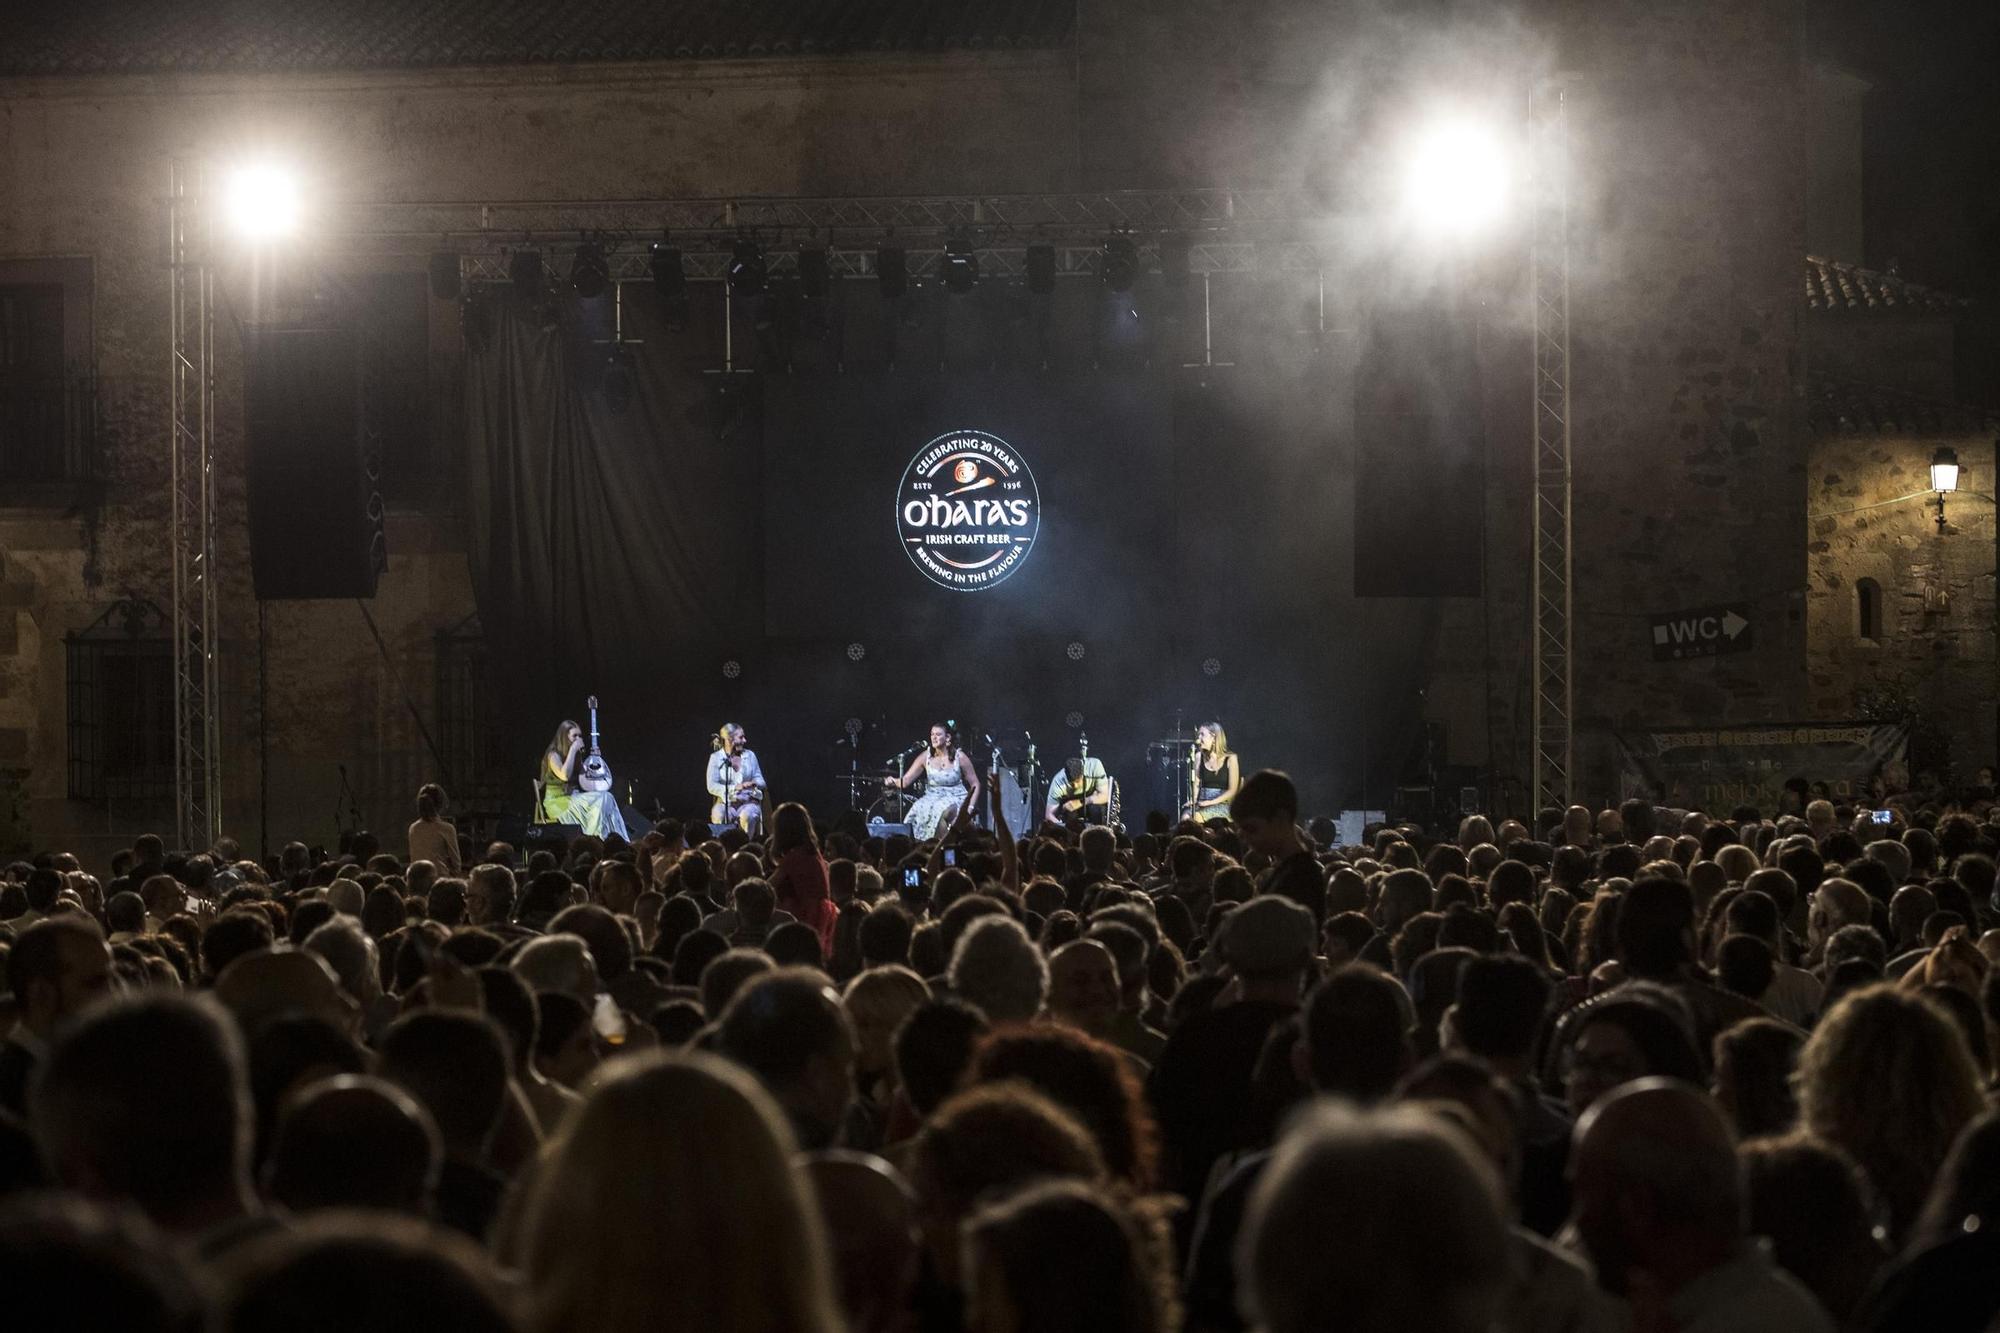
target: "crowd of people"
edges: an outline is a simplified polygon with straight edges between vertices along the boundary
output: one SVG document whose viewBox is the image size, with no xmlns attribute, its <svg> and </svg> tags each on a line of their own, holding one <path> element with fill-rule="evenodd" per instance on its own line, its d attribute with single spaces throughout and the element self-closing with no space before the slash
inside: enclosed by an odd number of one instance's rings
<svg viewBox="0 0 2000 1333">
<path fill-rule="evenodd" d="M 0 1279 L 15 1327 L 147 1330 L 521 1330 L 525 1333 L 1221 1333 L 1225 1331 L 1982 1330 L 1999 1309 L 2000 1134 L 1989 1096 L 2000 1045 L 1999 822 L 1942 801 L 1872 812 L 1817 799 L 1794 814 L 1579 807 L 1444 831 L 1384 825 L 1341 847 L 1329 822 L 1301 823 L 1293 784 L 1269 770 L 1243 778 L 1224 819 L 1147 827 L 979 831 L 965 815 L 927 842 L 826 830 L 795 804 L 775 810 L 767 842 L 666 822 L 633 844 L 581 836 L 557 852 L 491 844 L 462 872 L 429 787 L 406 856 L 357 834 L 331 858 L 294 843 L 262 863 L 227 843 L 190 855 L 143 836 L 98 878 L 67 853 L 39 854 L 0 873 Z"/>
</svg>

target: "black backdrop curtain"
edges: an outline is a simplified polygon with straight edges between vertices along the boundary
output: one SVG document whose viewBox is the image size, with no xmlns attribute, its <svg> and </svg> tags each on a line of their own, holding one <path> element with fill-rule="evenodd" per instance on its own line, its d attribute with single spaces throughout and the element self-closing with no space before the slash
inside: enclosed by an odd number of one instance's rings
<svg viewBox="0 0 2000 1333">
<path fill-rule="evenodd" d="M 760 373 L 723 376 L 723 302 L 704 291 L 684 329 L 669 330 L 649 292 L 626 285 L 626 393 L 604 382 L 615 300 L 518 304 L 504 288 L 484 288 L 467 313 L 465 392 L 466 538 L 478 602 L 523 783 L 556 722 L 599 694 L 617 785 L 687 815 L 699 799 L 705 735 L 725 717 L 746 723 L 781 795 L 828 808 L 846 799 L 825 749 L 857 721 L 869 732 L 868 766 L 918 736 L 937 710 L 1085 718 L 1096 752 L 1128 751 L 1203 716 L 1220 716 L 1249 762 L 1290 768 L 1315 811 L 1385 801 L 1412 746 L 1437 606 L 1432 599 L 1355 597 L 1352 347 L 1298 326 L 1282 279 L 1217 286 L 1218 367 L 1201 369 L 1163 328 L 1198 338 L 1203 322 L 1154 319 L 1162 294 L 1145 287 L 1114 299 L 1096 282 L 1063 283 L 1043 306 L 995 283 L 964 299 L 939 290 L 892 303 L 867 284 L 838 284 L 815 334 L 789 294 L 775 326 L 739 311 L 734 362 Z M 1032 438 L 1045 485 L 1042 564 L 978 601 L 930 586 L 900 557 L 873 573 L 858 564 L 857 542 L 890 534 L 887 488 L 936 423 L 899 419 L 894 404 L 928 396 L 954 407 L 946 427 L 1004 422 Z M 1104 546 L 1074 554 L 1080 567 L 1158 569 L 1167 586 L 1138 579 L 1073 626 L 1060 596 L 1043 605 L 1034 586 L 1083 532 Z M 810 446 L 836 416 L 881 443 L 883 476 L 850 504 L 836 504 L 854 477 L 827 471 Z M 823 539 L 798 550 L 768 541 L 773 502 L 804 498 L 834 507 Z M 1087 423 L 1134 392 L 1161 397 L 1128 414 L 1171 436 L 1171 462 L 1115 432 L 1100 439 Z M 1101 489 L 1117 503 L 1162 509 L 1144 530 L 1078 509 L 1078 494 Z M 795 581 L 814 582 L 826 623 L 768 613 L 796 601 Z M 1045 764 L 1077 738 L 1038 722 Z M 894 630 L 950 615 L 944 639 Z M 1039 402 L 1064 405 L 1022 425 L 1011 420 Z M 1118 469 L 1157 468 L 1160 475 L 1120 481 Z M 923 616 L 907 614 L 909 598 L 931 598 Z"/>
<path fill-rule="evenodd" d="M 580 717 L 586 695 L 598 693 L 628 756 L 655 748 L 645 731 L 670 696 L 678 714 L 704 705 L 696 683 L 717 675 L 718 646 L 757 626 L 761 613 L 761 539 L 756 498 L 757 434 L 754 419 L 719 422 L 713 412 L 719 379 L 683 369 L 682 344 L 702 335 L 670 332 L 634 303 L 625 312 L 625 336 L 636 340 L 611 371 L 609 301 L 527 307 L 496 293 L 468 308 L 465 384 L 466 537 L 476 596 L 513 731 L 545 738 L 561 716 Z M 607 382 L 607 374 L 626 375 L 626 392 Z M 736 427 L 719 440 L 717 425 Z"/>
</svg>

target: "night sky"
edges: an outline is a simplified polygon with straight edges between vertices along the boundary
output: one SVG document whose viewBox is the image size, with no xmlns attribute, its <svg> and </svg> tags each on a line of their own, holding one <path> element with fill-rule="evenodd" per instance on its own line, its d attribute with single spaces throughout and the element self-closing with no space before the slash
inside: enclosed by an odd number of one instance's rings
<svg viewBox="0 0 2000 1333">
<path fill-rule="evenodd" d="M 1882 269 L 1894 264 L 1904 277 L 1972 298 L 1977 304 L 1961 322 L 1960 396 L 1982 406 L 2000 406 L 2000 3 L 1995 0 L 1811 0 L 1813 53 L 1874 83 L 1867 102 L 1865 173 L 1865 241 L 1868 264 Z"/>
</svg>

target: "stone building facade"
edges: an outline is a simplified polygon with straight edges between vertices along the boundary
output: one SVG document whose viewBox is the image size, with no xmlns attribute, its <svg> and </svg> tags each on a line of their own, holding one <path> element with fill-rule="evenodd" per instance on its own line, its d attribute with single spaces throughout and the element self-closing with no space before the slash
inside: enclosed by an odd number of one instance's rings
<svg viewBox="0 0 2000 1333">
<path fill-rule="evenodd" d="M 167 604 L 165 188 L 168 158 L 281 150 L 324 185 L 330 213 L 384 202 L 996 194 L 1195 185 L 1327 187 L 1325 162 L 1371 125 L 1339 85 L 1372 42 L 1421 62 L 1447 44 L 1440 35 L 1295 0 L 945 0 L 874 7 L 860 24 L 831 7 L 781 30 L 721 3 L 668 6 L 659 25 L 604 32 L 590 5 L 557 5 L 533 32 L 421 3 L 392 26 L 350 0 L 314 0 L 287 19 L 121 25 L 100 5 L 0 22 L 0 286 L 52 288 L 71 311 L 61 368 L 90 465 L 0 487 L 0 844 L 64 844 L 99 854 L 167 821 L 158 788 L 137 780 L 129 797 L 93 785 L 92 764 L 144 778 L 157 753 L 105 750 L 110 724 L 157 739 L 159 700 L 121 692 L 116 665 L 93 677 L 79 726 L 79 663 L 117 656 L 91 647 Z M 1879 523 L 1821 535 L 1808 512 L 1893 490 L 1911 463 L 1881 438 L 1807 429 L 1806 369 L 1820 313 L 1800 298 L 1814 88 L 1799 60 L 1799 0 L 1545 1 L 1490 39 L 1520 75 L 1574 69 L 1577 432 L 1578 673 L 1584 793 L 1608 795 L 1607 738 L 1620 726 L 1847 714 L 1863 680 L 1837 643 L 1841 578 L 1875 577 L 1900 607 L 1920 561 L 1895 556 Z M 482 651 L 450 476 L 458 332 L 455 306 L 422 295 L 423 237 L 397 257 L 345 254 L 310 237 L 273 272 L 226 266 L 219 374 L 225 825 L 252 846 L 260 829 L 325 837 L 349 809 L 374 829 L 399 827 L 455 690 Z M 256 602 L 249 588 L 243 471 L 242 355 L 232 322 L 386 266 L 430 350 L 413 459 L 392 460 L 391 567 L 365 617 L 352 602 Z M 1486 597 L 1441 608 L 1428 708 L 1452 725 L 1451 759 L 1503 781 L 1526 775 L 1527 358 L 1516 263 L 1499 261 L 1482 368 L 1490 411 Z M 1967 498 L 1954 506 L 1952 549 L 1921 577 L 1953 594 L 1950 695 L 1977 690 L 1989 720 L 1973 748 L 1991 757 L 1992 634 L 1980 673 L 1976 626 L 1993 622 L 1992 538 Z M 1643 613 L 1748 597 L 1760 607 L 1755 654 L 1663 669 L 1644 651 Z M 1916 369 L 1936 329 L 1876 320 L 1861 329 L 1907 348 L 1912 390 L 1947 390 Z M 1908 675 L 1916 649 L 1878 649 Z"/>
</svg>

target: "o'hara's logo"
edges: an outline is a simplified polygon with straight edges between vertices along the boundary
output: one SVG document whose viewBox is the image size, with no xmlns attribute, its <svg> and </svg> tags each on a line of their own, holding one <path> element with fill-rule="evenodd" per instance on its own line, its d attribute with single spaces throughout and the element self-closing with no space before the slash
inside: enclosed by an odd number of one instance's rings
<svg viewBox="0 0 2000 1333">
<path fill-rule="evenodd" d="M 897 529 L 908 558 L 932 581 L 952 590 L 973 591 L 993 587 L 1017 571 L 1031 550 L 1039 524 L 1039 496 L 1031 470 L 1008 443 L 986 432 L 967 430 L 940 435 L 920 449 L 903 474 L 897 497 Z"/>
</svg>

